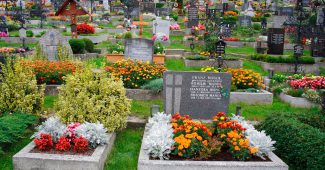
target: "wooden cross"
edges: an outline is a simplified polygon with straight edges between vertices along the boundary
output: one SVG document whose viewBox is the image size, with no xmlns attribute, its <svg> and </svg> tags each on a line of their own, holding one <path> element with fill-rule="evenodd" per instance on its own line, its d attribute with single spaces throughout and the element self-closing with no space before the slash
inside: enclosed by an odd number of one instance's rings
<svg viewBox="0 0 325 170">
<path fill-rule="evenodd" d="M 71 26 L 72 38 L 77 38 L 77 32 L 76 28 L 77 22 L 77 16 L 79 15 L 83 15 L 88 14 L 87 10 L 82 7 L 76 0 L 66 0 L 59 9 L 56 13 L 56 16 L 62 15 L 65 16 L 70 16 L 70 22 Z"/>
<path fill-rule="evenodd" d="M 140 15 L 140 21 L 138 22 L 133 21 L 133 23 L 131 24 L 139 26 L 140 30 L 139 31 L 139 38 L 142 38 L 142 30 L 143 26 L 147 26 L 150 24 L 147 22 L 143 22 L 143 17 L 144 16 Z"/>
</svg>

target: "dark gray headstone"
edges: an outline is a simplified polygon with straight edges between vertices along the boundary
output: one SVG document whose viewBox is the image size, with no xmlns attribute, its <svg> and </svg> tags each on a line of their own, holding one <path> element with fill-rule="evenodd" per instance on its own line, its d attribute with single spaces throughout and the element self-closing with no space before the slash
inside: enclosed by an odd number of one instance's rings
<svg viewBox="0 0 325 170">
<path fill-rule="evenodd" d="M 281 15 L 288 16 L 292 16 L 294 13 L 294 8 L 292 7 L 279 7 L 278 10 L 278 14 Z"/>
<path fill-rule="evenodd" d="M 171 12 L 171 8 L 156 8 L 155 11 L 155 15 L 158 16 L 169 16 Z"/>
<path fill-rule="evenodd" d="M 303 54 L 304 49 L 302 45 L 295 45 L 294 48 L 294 55 L 297 56 L 302 56 Z"/>
<path fill-rule="evenodd" d="M 155 3 L 153 2 L 142 2 L 141 5 L 141 12 L 144 13 L 155 13 Z"/>
<path fill-rule="evenodd" d="M 178 112 L 182 115 L 189 115 L 195 119 L 210 119 L 219 112 L 223 112 L 227 113 L 228 111 L 231 81 L 231 74 L 225 73 L 215 73 L 193 72 L 171 72 L 169 71 L 164 73 L 164 109 L 167 114 L 173 114 Z"/>
<path fill-rule="evenodd" d="M 125 51 L 124 55 L 126 58 L 130 58 L 134 60 L 146 61 L 150 61 L 148 62 L 152 63 L 153 49 L 153 41 L 151 40 L 144 39 L 138 38 L 134 38 L 136 39 L 126 39 L 125 42 Z"/>
<path fill-rule="evenodd" d="M 251 18 L 250 16 L 239 16 L 239 20 L 240 26 L 244 27 L 248 27 L 251 26 L 252 23 Z"/>
<path fill-rule="evenodd" d="M 268 52 L 266 53 L 270 54 L 279 55 L 283 55 L 284 48 L 284 44 L 285 32 L 283 28 L 269 28 L 268 31 Z"/>
<path fill-rule="evenodd" d="M 193 26 L 197 26 L 199 22 L 198 13 L 198 8 L 193 2 L 188 9 L 188 19 L 187 28 L 192 28 Z"/>
</svg>

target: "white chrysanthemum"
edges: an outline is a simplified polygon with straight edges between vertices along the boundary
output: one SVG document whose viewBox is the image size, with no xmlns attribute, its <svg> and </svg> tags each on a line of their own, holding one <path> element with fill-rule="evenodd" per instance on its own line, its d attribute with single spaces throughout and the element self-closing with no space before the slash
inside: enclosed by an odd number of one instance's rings
<svg viewBox="0 0 325 170">
<path fill-rule="evenodd" d="M 99 145 L 103 145 L 107 143 L 108 136 L 106 132 L 107 132 L 107 129 L 100 123 L 99 122 L 95 123 L 90 123 L 86 122 L 82 124 L 75 129 L 75 134 L 76 132 L 77 136 L 81 136 L 87 139 L 92 147 L 95 148 Z"/>
</svg>

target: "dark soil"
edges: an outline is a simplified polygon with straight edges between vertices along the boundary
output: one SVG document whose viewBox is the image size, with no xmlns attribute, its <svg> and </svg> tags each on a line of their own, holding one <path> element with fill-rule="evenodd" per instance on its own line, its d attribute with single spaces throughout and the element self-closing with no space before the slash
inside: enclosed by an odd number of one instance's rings
<svg viewBox="0 0 325 170">
<path fill-rule="evenodd" d="M 207 159 L 196 159 L 198 158 L 189 159 L 177 156 L 178 155 L 170 155 L 169 161 L 170 160 L 183 161 L 237 161 L 239 160 L 234 159 L 231 154 L 228 150 L 222 149 L 223 150 L 216 155 Z M 271 161 L 267 156 L 265 160 L 257 156 L 252 156 L 251 159 L 250 159 L 244 162 L 269 162 Z M 150 160 L 157 160 L 157 159 L 150 157 Z"/>
<path fill-rule="evenodd" d="M 95 149 L 89 149 L 88 151 L 79 153 L 74 151 L 75 150 L 71 149 L 68 151 L 62 152 L 64 151 L 60 151 L 53 149 L 52 149 L 48 151 L 40 151 L 39 149 L 35 148 L 34 148 L 29 152 L 32 153 L 36 153 L 51 154 L 55 154 L 70 155 L 75 155 L 90 156 L 92 155 Z"/>
</svg>

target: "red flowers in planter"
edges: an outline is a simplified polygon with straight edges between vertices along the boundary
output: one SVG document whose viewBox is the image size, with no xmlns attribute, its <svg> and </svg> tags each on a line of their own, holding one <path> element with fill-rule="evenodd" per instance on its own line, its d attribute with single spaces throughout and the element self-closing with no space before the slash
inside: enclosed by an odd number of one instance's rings
<svg viewBox="0 0 325 170">
<path fill-rule="evenodd" d="M 73 140 L 74 144 L 74 151 L 79 152 L 84 152 L 88 150 L 89 148 L 89 144 L 88 140 L 82 137 L 78 137 L 80 138 L 76 138 Z"/>
<path fill-rule="evenodd" d="M 306 76 L 301 79 L 299 79 L 289 80 L 289 83 L 292 88 L 297 89 L 301 88 L 317 90 L 320 89 L 325 89 L 325 77 L 321 76 L 317 76 L 309 77 Z"/>
<path fill-rule="evenodd" d="M 95 32 L 95 31 L 94 27 L 85 23 L 81 24 L 78 24 L 77 27 L 77 33 L 80 34 L 94 34 Z"/>
<path fill-rule="evenodd" d="M 52 138 L 51 135 L 47 134 L 42 134 L 39 136 L 42 136 L 38 139 L 37 137 L 34 141 L 35 144 L 38 149 L 43 151 L 50 150 L 53 146 Z"/>
<path fill-rule="evenodd" d="M 67 138 L 62 136 L 62 138 L 61 136 L 58 142 L 56 145 L 56 150 L 63 151 L 68 151 L 71 147 L 71 145 L 68 139 Z"/>
</svg>

